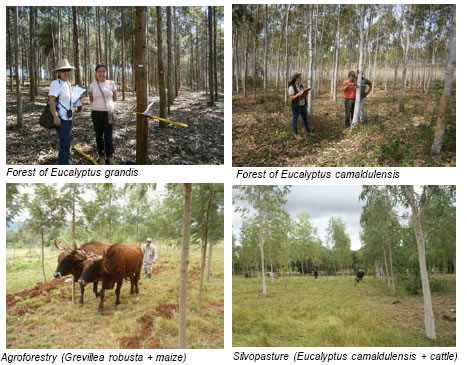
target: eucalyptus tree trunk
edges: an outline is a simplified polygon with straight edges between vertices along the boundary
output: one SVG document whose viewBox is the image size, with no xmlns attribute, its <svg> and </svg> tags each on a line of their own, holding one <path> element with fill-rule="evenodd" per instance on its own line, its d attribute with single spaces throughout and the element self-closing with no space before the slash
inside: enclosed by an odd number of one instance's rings
<svg viewBox="0 0 467 365">
<path fill-rule="evenodd" d="M 364 57 L 364 32 L 365 10 L 365 5 L 358 5 L 359 23 L 360 32 L 359 55 L 358 71 L 359 70 L 357 77 L 357 90 L 354 109 L 353 119 L 351 123 L 351 127 L 356 126 L 359 120 L 360 104 L 361 95 L 360 90 L 361 85 L 362 81 L 363 65 Z"/>
<path fill-rule="evenodd" d="M 285 36 L 285 46 L 286 50 L 285 61 L 286 65 L 285 86 L 285 92 L 284 94 L 285 98 L 284 103 L 287 104 L 288 98 L 288 90 L 289 70 L 289 66 L 290 68 L 289 61 L 289 41 L 288 36 L 289 20 L 290 4 L 288 4 L 287 7 L 286 17 Z"/>
<path fill-rule="evenodd" d="M 399 54 L 399 46 L 397 38 L 396 41 L 396 53 L 395 57 L 394 76 L 392 94 L 392 101 L 394 104 L 395 100 L 395 93 L 398 75 Z"/>
<path fill-rule="evenodd" d="M 427 337 L 433 340 L 436 340 L 436 335 L 434 318 L 432 306 L 431 294 L 428 274 L 426 262 L 425 246 L 424 237 L 421 224 L 419 212 L 415 200 L 414 187 L 410 185 L 403 187 L 407 200 L 412 212 L 412 217 L 416 240 L 419 259 L 420 274 L 421 278 L 424 303 L 424 315 L 425 329 Z"/>
<path fill-rule="evenodd" d="M 167 5 L 166 10 L 167 32 L 167 104 L 169 114 L 170 112 L 170 106 L 174 103 L 173 90 L 173 73 L 172 38 L 172 22 L 171 7 Z"/>
<path fill-rule="evenodd" d="M 146 74 L 147 70 L 146 47 L 135 47 L 135 57 L 136 73 L 135 77 L 136 85 L 136 110 L 141 113 L 145 111 L 147 107 L 147 102 L 148 98 L 147 93 L 147 79 Z M 137 126 L 136 124 L 136 164 L 148 164 L 148 122 L 146 117 L 138 114 L 136 117 Z M 146 37 L 146 7 L 136 7 L 135 27 L 134 32 L 135 43 L 138 45 L 144 45 Z M 158 8 L 160 13 L 160 7 L 156 7 Z"/>
<path fill-rule="evenodd" d="M 126 64 L 125 57 L 125 41 L 124 22 L 123 7 L 120 7 L 120 15 L 121 37 L 121 65 L 122 73 L 121 77 L 122 83 L 122 100 L 125 101 L 125 92 L 126 88 L 125 79 Z"/>
<path fill-rule="evenodd" d="M 213 246 L 214 246 L 212 241 L 210 241 L 209 246 L 208 256 L 207 269 L 207 275 L 206 280 L 209 281 L 211 274 L 211 266 L 213 250 Z"/>
<path fill-rule="evenodd" d="M 21 127 L 23 123 L 23 115 L 22 100 L 20 80 L 19 71 L 19 24 L 18 7 L 15 7 L 14 25 L 15 27 L 15 74 L 16 86 L 17 108 L 17 123 L 18 127 Z"/>
<path fill-rule="evenodd" d="M 402 74 L 401 87 L 399 99 L 398 112 L 402 112 L 404 109 L 404 92 L 406 80 L 408 60 L 410 43 L 410 34 L 409 17 L 411 13 L 411 4 L 409 4 L 408 9 L 406 15 L 404 15 L 405 35 L 406 47 L 405 45 L 403 60 L 403 69 Z"/>
<path fill-rule="evenodd" d="M 12 53 L 11 40 L 11 30 L 10 11 L 10 7 L 6 7 L 7 19 L 7 38 L 8 56 L 8 60 L 9 72 L 10 82 L 9 87 L 11 94 L 13 91 L 13 73 L 12 56 L 11 51 Z"/>
<path fill-rule="evenodd" d="M 45 266 L 44 261 L 44 232 L 42 226 L 40 230 L 41 236 L 41 263 L 42 269 L 43 279 L 44 285 L 46 282 Z"/>
<path fill-rule="evenodd" d="M 311 88 L 313 83 L 313 35 L 312 37 L 313 31 L 313 5 L 309 5 L 309 17 L 310 17 L 309 21 L 308 48 L 308 87 Z M 311 122 L 313 112 L 312 107 L 312 91 L 310 90 L 307 96 L 307 112 L 308 120 Z"/>
<path fill-rule="evenodd" d="M 187 298 L 188 276 L 189 250 L 191 213 L 191 194 L 192 188 L 191 184 L 185 184 L 184 207 L 183 223 L 182 244 L 180 270 L 179 304 L 179 348 L 183 349 L 187 347 L 186 330 L 186 306 Z"/>
<path fill-rule="evenodd" d="M 80 52 L 79 39 L 78 16 L 78 10 L 76 6 L 72 6 L 73 26 L 73 32 L 74 56 L 75 78 L 75 84 L 78 85 L 82 84 L 80 68 Z M 82 107 L 79 107 L 78 110 L 81 111 Z"/>
<path fill-rule="evenodd" d="M 209 87 L 209 99 L 208 106 L 215 106 L 214 78 L 214 66 L 213 43 L 213 23 L 212 6 L 208 6 L 208 29 L 209 39 L 208 43 L 209 49 L 208 73 Z"/>
<path fill-rule="evenodd" d="M 235 59 L 234 61 L 235 65 L 235 76 L 236 88 L 236 92 L 239 93 L 239 71 L 240 73 L 239 66 L 239 57 L 238 50 L 239 52 L 238 45 L 238 41 L 239 35 L 238 28 L 235 33 L 235 53 L 234 51 Z"/>
<path fill-rule="evenodd" d="M 35 81 L 35 65 L 36 67 L 35 52 L 36 46 L 35 41 L 36 37 L 35 32 L 35 13 L 34 9 L 31 5 L 29 8 L 29 14 L 30 18 L 29 25 L 29 66 L 30 100 L 33 104 L 35 100 L 35 87 L 34 89 Z"/>
<path fill-rule="evenodd" d="M 339 59 L 339 55 L 340 33 L 340 15 L 341 9 L 339 4 L 338 7 L 338 16 L 337 31 L 335 45 L 335 56 L 333 74 L 332 81 L 333 79 L 332 86 L 332 93 L 333 101 L 337 101 L 337 84 Z"/>
<path fill-rule="evenodd" d="M 219 101 L 218 92 L 218 80 L 217 59 L 217 30 L 216 11 L 216 7 L 214 6 L 212 7 L 213 11 L 212 17 L 213 19 L 213 63 L 214 69 L 213 73 L 214 77 L 214 85 L 215 101 Z"/>
<path fill-rule="evenodd" d="M 264 263 L 265 259 L 264 254 L 264 238 L 262 232 L 263 227 L 262 226 L 262 214 L 261 210 L 258 210 L 258 216 L 259 220 L 258 225 L 259 225 L 258 229 L 259 235 L 259 241 L 261 260 L 262 279 L 263 295 L 267 294 Z M 261 193 L 258 189 L 257 196 L 258 194 L 258 200 L 256 201 L 260 202 L 261 200 Z"/>
<path fill-rule="evenodd" d="M 247 84 L 248 64 L 248 44 L 249 30 L 247 27 L 246 31 L 245 38 L 244 61 L 244 65 L 243 84 L 243 96 L 246 97 L 247 95 Z M 254 67 L 256 68 L 256 64 Z"/>
<path fill-rule="evenodd" d="M 264 30 L 265 39 L 264 42 L 264 71 L 263 86 L 263 90 L 265 96 L 267 94 L 268 82 L 268 50 L 269 46 L 268 41 L 268 6 L 266 3 L 265 8 Z"/>
<path fill-rule="evenodd" d="M 162 37 L 162 22 L 161 7 L 156 7 L 156 11 L 157 25 L 156 24 L 157 32 L 157 49 L 158 71 L 159 86 L 160 106 L 160 118 L 167 118 L 167 101 L 165 79 L 164 64 L 163 60 Z M 163 122 L 160 122 L 158 127 L 163 128 L 167 126 L 167 123 Z"/>
<path fill-rule="evenodd" d="M 441 151 L 443 143 L 443 138 L 445 133 L 448 110 L 448 108 L 452 90 L 453 76 L 456 60 L 456 20 L 455 5 L 452 5 L 453 18 L 449 34 L 449 42 L 447 52 L 445 70 L 444 85 L 443 92 L 440 99 L 439 112 L 435 128 L 434 139 L 431 149 L 432 154 L 439 154 Z"/>
<path fill-rule="evenodd" d="M 379 39 L 380 25 L 378 24 L 377 30 L 377 34 L 375 50 L 373 67 L 372 78 L 372 82 L 373 90 L 375 90 L 377 79 L 376 75 L 377 69 L 377 62 L 379 46 Z"/>
</svg>

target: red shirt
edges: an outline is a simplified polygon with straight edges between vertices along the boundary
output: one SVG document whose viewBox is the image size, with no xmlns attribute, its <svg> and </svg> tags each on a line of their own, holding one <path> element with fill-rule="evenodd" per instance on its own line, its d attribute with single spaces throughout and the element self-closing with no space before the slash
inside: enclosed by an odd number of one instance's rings
<svg viewBox="0 0 467 365">
<path fill-rule="evenodd" d="M 349 86 L 348 88 L 344 90 L 344 98 L 347 99 L 354 99 L 356 98 L 356 94 L 357 86 Z M 342 87 L 346 87 L 347 85 L 351 83 L 351 81 L 347 79 L 347 80 L 343 82 Z"/>
</svg>

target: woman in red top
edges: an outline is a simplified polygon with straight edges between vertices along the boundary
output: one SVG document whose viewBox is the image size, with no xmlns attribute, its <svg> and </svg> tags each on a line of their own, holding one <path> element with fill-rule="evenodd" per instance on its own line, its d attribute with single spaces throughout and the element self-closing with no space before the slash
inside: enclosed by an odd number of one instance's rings
<svg viewBox="0 0 467 365">
<path fill-rule="evenodd" d="M 343 90 L 344 94 L 345 118 L 345 125 L 346 127 L 350 126 L 353 118 L 354 109 L 355 105 L 356 92 L 357 88 L 356 75 L 354 71 L 350 71 L 348 75 L 348 79 L 342 83 L 338 90 Z"/>
</svg>

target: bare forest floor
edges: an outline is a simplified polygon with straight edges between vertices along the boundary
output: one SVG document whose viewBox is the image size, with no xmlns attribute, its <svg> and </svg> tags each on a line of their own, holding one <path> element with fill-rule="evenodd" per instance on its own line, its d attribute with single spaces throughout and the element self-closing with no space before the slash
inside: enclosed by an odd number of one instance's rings
<svg viewBox="0 0 467 365">
<path fill-rule="evenodd" d="M 284 107 L 283 97 L 278 95 L 258 96 L 256 102 L 251 95 L 245 99 L 241 94 L 234 94 L 233 99 L 232 140 L 233 166 L 456 166 L 456 111 L 455 90 L 451 99 L 444 146 L 440 156 L 431 156 L 430 151 L 437 114 L 441 87 L 439 83 L 431 94 L 425 95 L 424 90 L 407 88 L 405 92 L 405 113 L 397 113 L 398 91 L 395 104 L 392 100 L 392 92 L 386 92 L 379 87 L 366 99 L 365 110 L 365 122 L 352 129 L 344 128 L 344 105 L 342 91 L 338 94 L 338 99 L 335 103 L 328 94 L 321 94 L 313 100 L 313 117 L 310 124 L 312 131 L 311 136 L 298 141 L 294 138 L 291 125 L 292 115 L 289 104 Z M 306 135 L 301 118 L 299 118 L 299 131 L 302 136 Z"/>
<path fill-rule="evenodd" d="M 234 278 L 232 285 L 232 338 L 233 346 L 247 347 L 251 346 L 274 347 L 342 347 L 346 346 L 361 347 L 385 347 L 456 346 L 456 308 L 455 275 L 440 275 L 436 278 L 444 282 L 444 291 L 432 293 L 432 299 L 437 338 L 436 343 L 425 336 L 423 300 L 422 295 L 392 295 L 385 284 L 372 277 L 365 277 L 363 281 L 356 284 L 353 276 L 349 277 L 322 276 L 315 280 L 312 276 L 267 279 L 267 295 L 262 294 L 261 278 Z"/>
<path fill-rule="evenodd" d="M 65 282 L 65 278 L 54 280 L 52 276 L 57 264 L 58 250 L 45 248 L 45 267 L 47 282 L 43 284 L 39 250 L 7 249 L 6 274 L 6 347 L 10 349 L 21 348 L 44 348 L 49 349 L 80 348 L 84 349 L 109 348 L 137 349 L 142 348 L 178 348 L 178 322 L 179 272 L 180 251 L 163 248 L 159 252 L 159 256 L 154 265 L 151 279 L 141 278 L 139 295 L 130 295 L 130 282 L 123 282 L 120 298 L 121 303 L 116 309 L 114 290 L 105 291 L 104 315 L 95 314 L 99 300 L 94 296 L 91 285 L 86 287 L 84 297 L 84 305 L 79 306 L 79 286 L 75 286 L 76 304 L 71 302 L 71 284 Z M 190 261 L 188 275 L 187 308 L 187 340 L 189 348 L 224 348 L 224 272 L 223 245 L 217 245 L 213 251 L 210 280 L 204 281 L 203 304 L 201 311 L 198 304 L 200 272 L 200 250 L 190 251 Z"/>
<path fill-rule="evenodd" d="M 219 165 L 224 163 L 224 102 L 222 93 L 215 107 L 207 107 L 207 96 L 202 92 L 195 92 L 187 88 L 182 87 L 169 116 L 170 120 L 189 124 L 188 128 L 168 124 L 167 128 L 159 128 L 158 121 L 149 118 L 149 163 L 160 165 Z M 23 113 L 23 125 L 18 127 L 16 118 L 17 108 L 16 94 L 7 88 L 6 113 L 6 142 L 7 164 L 57 164 L 58 140 L 54 130 L 46 130 L 37 123 L 47 101 L 48 84 L 42 83 L 35 103 L 29 102 L 28 84 L 22 87 Z M 113 129 L 116 164 L 136 164 L 136 99 L 134 93 L 126 91 L 126 101 L 121 100 L 121 90 L 119 90 L 119 99 L 116 104 L 118 123 Z M 82 151 L 96 159 L 97 154 L 89 100 L 85 96 L 82 100 L 84 105 L 82 112 L 75 112 L 73 120 L 73 145 L 77 145 Z M 72 149 L 72 163 L 78 165 L 91 163 Z M 152 91 L 147 99 L 149 103 L 155 100 L 152 110 L 159 111 L 158 93 Z"/>
</svg>

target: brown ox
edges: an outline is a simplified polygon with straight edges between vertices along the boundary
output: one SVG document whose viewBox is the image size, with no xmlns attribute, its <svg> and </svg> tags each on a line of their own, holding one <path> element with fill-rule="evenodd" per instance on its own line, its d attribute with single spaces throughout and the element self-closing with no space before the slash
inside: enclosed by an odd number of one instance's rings
<svg viewBox="0 0 467 365">
<path fill-rule="evenodd" d="M 83 270 L 84 261 L 88 258 L 95 257 L 108 249 L 111 245 L 107 243 L 99 242 L 88 242 L 81 245 L 79 249 L 74 249 L 59 247 L 55 240 L 54 245 L 60 250 L 57 267 L 54 273 L 54 277 L 57 278 L 71 274 L 73 277 L 73 282 L 78 282 Z M 84 290 L 84 286 L 80 285 L 80 299 L 79 303 L 83 305 Z M 93 283 L 93 291 L 97 297 L 99 294 L 97 290 L 97 281 Z"/>
<path fill-rule="evenodd" d="M 129 279 L 131 283 L 131 289 L 130 294 L 139 293 L 138 285 L 143 259 L 143 253 L 140 247 L 136 245 L 127 245 L 119 243 L 114 245 L 107 250 L 107 252 L 103 253 L 102 258 L 89 258 L 84 262 L 82 275 L 78 281 L 83 286 L 91 282 L 99 281 L 103 281 L 102 289 L 100 295 L 100 301 L 97 312 L 102 313 L 104 304 L 105 292 L 106 289 L 113 289 L 116 282 L 118 284 L 115 291 L 116 297 L 115 307 L 120 303 L 119 297 L 121 287 L 124 279 Z"/>
</svg>

